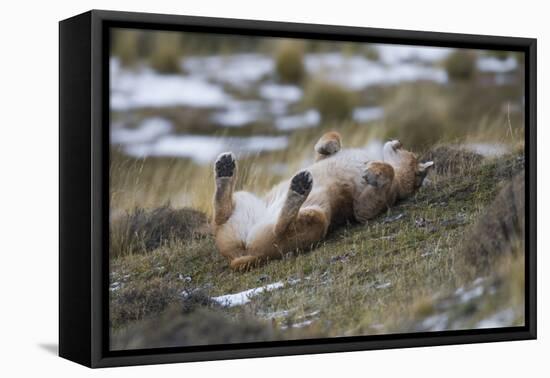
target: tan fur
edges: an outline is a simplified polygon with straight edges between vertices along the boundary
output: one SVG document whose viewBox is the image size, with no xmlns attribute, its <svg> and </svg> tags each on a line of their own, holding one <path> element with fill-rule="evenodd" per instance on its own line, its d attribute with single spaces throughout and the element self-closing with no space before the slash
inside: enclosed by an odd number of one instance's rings
<svg viewBox="0 0 550 378">
<path fill-rule="evenodd" d="M 315 146 L 316 162 L 292 178 L 277 185 L 262 198 L 247 192 L 233 193 L 237 167 L 233 155 L 221 154 L 216 163 L 216 192 L 214 198 L 214 228 L 217 248 L 230 262 L 230 266 L 237 270 L 248 269 L 282 257 L 288 252 L 307 250 L 326 237 L 328 230 L 348 221 L 364 222 L 376 216 L 400 199 L 407 198 L 419 188 L 428 169 L 433 163 L 419 163 L 415 155 L 403 149 L 398 141 L 387 142 L 384 148 L 384 161 L 370 161 L 364 150 L 341 149 L 341 137 L 337 132 L 324 134 Z M 230 161 L 234 162 L 231 177 L 219 177 L 218 166 L 227 168 Z"/>
<path fill-rule="evenodd" d="M 214 221 L 216 225 L 221 225 L 227 222 L 232 213 L 233 209 L 233 205 L 232 196 L 234 189 L 235 181 L 234 177 L 224 177 L 222 178 L 216 178 L 216 188 L 214 202 Z"/>
<path fill-rule="evenodd" d="M 358 197 L 354 200 L 354 214 L 357 221 L 364 222 L 375 217 L 394 203 L 397 196 L 396 192 L 397 190 L 394 169 L 390 164 L 378 161 L 367 163 L 367 170 L 364 177 L 367 185 Z"/>
<path fill-rule="evenodd" d="M 316 153 L 315 157 L 315 161 L 319 161 L 336 153 L 341 150 L 341 137 L 339 133 L 334 131 L 330 131 L 323 135 L 315 145 L 314 149 Z"/>
</svg>

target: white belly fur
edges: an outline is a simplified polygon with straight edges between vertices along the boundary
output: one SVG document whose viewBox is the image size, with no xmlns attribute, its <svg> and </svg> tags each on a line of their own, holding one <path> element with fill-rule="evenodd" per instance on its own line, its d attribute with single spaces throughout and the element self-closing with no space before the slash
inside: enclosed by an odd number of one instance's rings
<svg viewBox="0 0 550 378">
<path fill-rule="evenodd" d="M 263 199 L 251 193 L 243 191 L 234 193 L 235 207 L 229 223 L 241 240 L 248 244 L 253 240 L 255 235 L 261 230 L 270 225 L 274 225 L 284 204 L 289 186 L 290 180 L 286 180 L 275 186 Z M 342 183 L 351 184 L 359 193 L 364 185 L 362 177 L 362 173 L 369 158 L 366 150 L 356 149 L 343 149 L 333 156 L 315 163 L 306 168 L 313 176 L 313 184 L 312 193 L 324 190 L 327 186 Z"/>
</svg>

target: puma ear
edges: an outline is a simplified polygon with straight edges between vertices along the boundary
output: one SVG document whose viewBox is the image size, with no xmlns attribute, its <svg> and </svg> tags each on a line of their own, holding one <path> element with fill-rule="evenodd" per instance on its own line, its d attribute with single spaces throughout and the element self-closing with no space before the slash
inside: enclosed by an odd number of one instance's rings
<svg viewBox="0 0 550 378">
<path fill-rule="evenodd" d="M 433 166 L 434 164 L 434 162 L 432 161 L 427 161 L 429 162 L 420 163 L 418 164 L 418 168 L 420 172 L 427 172 L 429 168 Z"/>
</svg>

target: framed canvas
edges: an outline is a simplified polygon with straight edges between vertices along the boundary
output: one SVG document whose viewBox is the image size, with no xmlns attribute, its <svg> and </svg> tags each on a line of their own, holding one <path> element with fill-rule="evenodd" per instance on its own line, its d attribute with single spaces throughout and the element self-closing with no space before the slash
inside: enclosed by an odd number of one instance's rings
<svg viewBox="0 0 550 378">
<path fill-rule="evenodd" d="M 536 39 L 102 11 L 94 10 L 60 22 L 60 200 L 59 355 L 90 367 L 145 364 L 531 339 L 536 338 Z"/>
</svg>

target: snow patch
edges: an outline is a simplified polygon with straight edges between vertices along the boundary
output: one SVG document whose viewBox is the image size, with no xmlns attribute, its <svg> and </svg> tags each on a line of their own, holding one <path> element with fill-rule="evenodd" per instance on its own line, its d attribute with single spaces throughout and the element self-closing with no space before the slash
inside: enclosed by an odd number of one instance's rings
<svg viewBox="0 0 550 378">
<path fill-rule="evenodd" d="M 460 295 L 460 300 L 462 303 L 466 303 L 474 299 L 478 298 L 482 296 L 484 292 L 484 287 L 482 286 L 477 286 L 469 290 L 459 293 Z"/>
<path fill-rule="evenodd" d="M 287 130 L 292 130 L 296 129 L 309 128 L 317 126 L 320 122 L 321 118 L 319 112 L 315 110 L 309 110 L 302 114 L 293 115 L 281 117 L 275 120 L 275 125 L 277 129 L 286 131 Z"/>
<path fill-rule="evenodd" d="M 404 62 L 408 62 L 415 61 L 427 63 L 433 63 L 444 60 L 454 49 L 440 47 L 418 46 L 383 44 L 377 44 L 375 46 L 380 56 L 380 60 L 386 64 L 395 65 Z"/>
<path fill-rule="evenodd" d="M 272 83 L 261 85 L 259 93 L 262 98 L 269 100 L 276 100 L 288 102 L 296 102 L 301 99 L 303 94 L 302 90 L 298 87 L 293 85 L 284 85 Z"/>
<path fill-rule="evenodd" d="M 220 107 L 225 105 L 231 98 L 220 85 L 210 83 L 201 77 L 180 75 L 167 75 L 159 74 L 149 68 L 143 68 L 134 71 L 120 68 L 116 58 L 111 58 L 111 109 L 120 111 L 138 108 L 179 106 L 200 107 Z"/>
<path fill-rule="evenodd" d="M 143 143 L 152 141 L 161 136 L 169 133 L 172 129 L 172 123 L 165 119 L 158 117 L 146 119 L 135 129 L 130 129 L 122 127 L 112 127 L 111 136 L 111 143 L 124 144 Z"/>
<path fill-rule="evenodd" d="M 435 331 L 441 331 L 447 329 L 449 320 L 448 316 L 446 314 L 442 314 L 438 315 L 435 315 L 425 318 L 422 323 L 422 329 L 424 330 Z"/>
<path fill-rule="evenodd" d="M 170 135 L 166 136 L 162 136 L 152 143 L 147 143 L 128 145 L 123 150 L 129 155 L 139 158 L 154 156 L 182 157 L 189 158 L 200 164 L 205 164 L 213 162 L 216 157 L 221 153 L 227 151 L 232 151 L 241 157 L 253 153 L 278 150 L 286 148 L 288 141 L 287 137 L 283 136 L 263 136 L 241 137 L 223 137 L 192 135 Z"/>
<path fill-rule="evenodd" d="M 272 58 L 266 55 L 256 54 L 236 54 L 224 56 L 192 57 L 185 59 L 183 66 L 186 71 L 193 75 L 228 84 L 240 88 L 245 88 L 256 82 L 260 81 L 264 77 L 272 73 L 274 67 L 274 63 Z"/>
<path fill-rule="evenodd" d="M 386 283 L 382 283 L 375 285 L 375 289 L 385 289 L 391 287 L 391 282 L 384 282 Z"/>
<path fill-rule="evenodd" d="M 257 296 L 262 293 L 272 291 L 284 287 L 284 283 L 280 281 L 275 283 L 243 291 L 238 293 L 219 296 L 217 297 L 213 297 L 212 300 L 225 307 L 229 307 L 240 306 L 249 303 L 253 297 Z"/>
<path fill-rule="evenodd" d="M 212 121 L 223 126 L 230 127 L 240 127 L 258 120 L 261 116 L 261 103 L 257 101 L 232 101 L 227 106 L 225 111 L 214 113 L 212 116 Z"/>
<path fill-rule="evenodd" d="M 291 327 L 292 328 L 303 328 L 310 325 L 315 321 L 313 320 L 306 320 L 304 321 L 292 324 Z M 283 330 L 287 329 L 289 327 L 285 325 L 282 325 L 280 328 Z"/>
<path fill-rule="evenodd" d="M 514 70 L 518 67 L 518 61 L 513 57 L 509 57 L 505 59 L 499 59 L 495 57 L 480 57 L 477 61 L 476 65 L 479 70 L 483 72 L 504 73 L 510 72 Z"/>
<path fill-rule="evenodd" d="M 510 152 L 510 148 L 507 145 L 499 143 L 468 143 L 463 145 L 464 148 L 471 151 L 479 154 L 485 157 L 499 157 L 506 154 Z"/>
<path fill-rule="evenodd" d="M 514 317 L 515 319 L 515 314 L 513 309 L 507 309 L 499 312 L 485 319 L 484 319 L 477 323 L 476 328 L 493 328 L 508 327 L 513 325 Z"/>
<path fill-rule="evenodd" d="M 323 77 L 327 80 L 337 83 L 351 90 L 360 90 L 372 85 L 390 85 L 399 83 L 423 80 L 432 81 L 439 83 L 447 83 L 447 74 L 442 68 L 428 65 L 408 62 L 404 62 L 397 64 L 388 65 L 377 62 L 373 62 L 362 56 L 357 55 L 351 56 L 344 56 L 338 53 L 326 53 L 324 54 L 308 54 L 305 59 L 306 70 L 311 74 Z"/>
<path fill-rule="evenodd" d="M 359 107 L 354 109 L 352 117 L 355 122 L 362 123 L 381 119 L 384 115 L 384 111 L 382 107 Z"/>
</svg>

